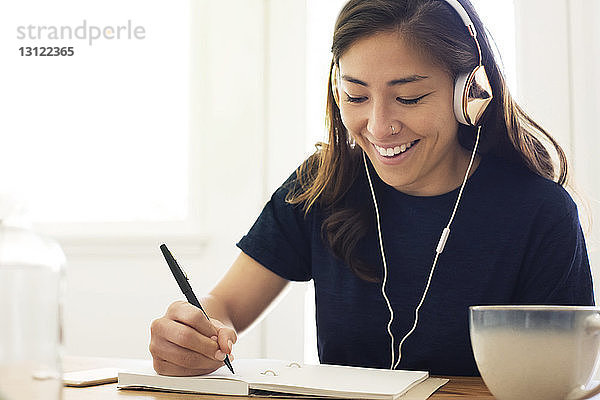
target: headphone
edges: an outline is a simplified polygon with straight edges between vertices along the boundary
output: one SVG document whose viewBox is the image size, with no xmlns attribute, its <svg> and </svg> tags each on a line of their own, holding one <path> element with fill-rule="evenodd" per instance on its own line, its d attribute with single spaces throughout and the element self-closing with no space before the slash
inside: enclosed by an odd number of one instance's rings
<svg viewBox="0 0 600 400">
<path fill-rule="evenodd" d="M 385 290 L 388 272 L 381 229 L 379 210 L 364 150 L 362 153 L 364 165 L 375 209 L 380 251 L 384 269 L 384 273 L 381 290 L 390 314 L 390 318 L 386 328 L 391 341 L 391 362 L 390 369 L 395 369 L 400 364 L 402 353 L 402 346 L 405 341 L 416 329 L 418 322 L 419 311 L 427 295 L 439 256 L 443 250 L 450 233 L 450 226 L 456 214 L 464 188 L 468 179 L 479 143 L 481 126 L 480 121 L 482 116 L 493 97 L 491 88 L 482 60 L 481 50 L 477 37 L 477 32 L 466 10 L 458 0 L 443 0 L 457 12 L 475 42 L 479 57 L 479 63 L 474 69 L 467 73 L 459 74 L 455 81 L 453 101 L 453 108 L 456 119 L 460 124 L 477 127 L 477 135 L 468 166 L 449 221 L 442 232 L 435 251 L 435 256 L 430 271 L 426 285 L 419 303 L 415 309 L 415 316 L 413 326 L 400 342 L 398 346 L 398 359 L 395 361 L 395 354 L 394 337 L 391 328 L 394 317 L 394 312 Z M 330 80 L 335 101 L 339 108 L 339 87 L 341 87 L 341 79 L 338 66 L 333 62 Z M 392 135 L 394 130 L 392 125 Z"/>
</svg>

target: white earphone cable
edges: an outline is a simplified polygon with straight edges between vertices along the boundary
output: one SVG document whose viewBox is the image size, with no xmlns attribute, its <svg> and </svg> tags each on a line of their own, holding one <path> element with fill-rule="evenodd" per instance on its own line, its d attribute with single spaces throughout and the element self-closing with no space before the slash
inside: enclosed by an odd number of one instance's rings
<svg viewBox="0 0 600 400">
<path fill-rule="evenodd" d="M 462 184 L 450 219 L 447 225 L 448 230 L 454 218 L 460 201 L 462 196 L 463 191 L 469 176 L 469 174 L 473 164 L 477 148 L 479 143 L 481 126 L 477 126 L 477 132 L 476 139 L 467 170 Z"/>
<path fill-rule="evenodd" d="M 387 282 L 387 265 L 384 251 L 378 207 L 369 171 L 366 160 L 365 152 L 363 151 L 362 153 L 364 165 L 368 180 L 376 213 L 376 217 L 380 250 L 384 269 L 384 273 L 381 291 L 390 313 L 390 318 L 387 327 L 388 334 L 391 339 L 391 362 L 390 369 L 393 369 L 395 352 L 394 342 L 394 338 L 391 327 L 394 317 L 393 309 L 385 291 L 385 287 Z"/>
<path fill-rule="evenodd" d="M 440 254 L 443 250 L 450 233 L 450 226 L 454 218 L 463 193 L 464 188 L 468 179 L 469 175 L 475 156 L 479 141 L 481 127 L 479 125 L 475 143 L 467 170 L 462 184 L 450 219 L 446 227 L 444 228 L 437 246 L 434 261 L 432 265 L 426 286 L 421 299 L 415 310 L 415 317 L 413 325 L 411 329 L 399 343 L 398 352 L 398 359 L 393 369 L 397 368 L 401 360 L 402 354 L 402 346 L 406 339 L 413 333 L 417 326 L 420 308 L 423 304 L 429 289 L 434 271 Z"/>
<path fill-rule="evenodd" d="M 455 203 L 453 211 L 448 223 L 442 233 L 437 246 L 434 260 L 430 271 L 425 289 L 418 305 L 415 310 L 415 317 L 413 325 L 411 329 L 403 338 L 400 342 L 398 348 L 398 359 L 394 364 L 395 356 L 394 337 L 391 328 L 394 316 L 393 309 L 389 300 L 385 292 L 385 288 L 387 281 L 387 264 L 383 244 L 378 206 L 370 175 L 368 168 L 364 151 L 363 152 L 363 160 L 374 204 L 375 208 L 380 248 L 384 269 L 384 276 L 381 290 L 389 310 L 390 314 L 390 319 L 387 326 L 387 330 L 391 340 L 391 364 L 390 369 L 395 369 L 399 365 L 402 355 L 402 346 L 406 339 L 413 333 L 417 326 L 419 310 L 423 304 L 429 289 L 435 268 L 440 254 L 443 250 L 450 233 L 450 226 L 453 221 L 474 161 L 479 142 L 481 126 L 478 126 L 476 139 L 468 166 Z"/>
</svg>

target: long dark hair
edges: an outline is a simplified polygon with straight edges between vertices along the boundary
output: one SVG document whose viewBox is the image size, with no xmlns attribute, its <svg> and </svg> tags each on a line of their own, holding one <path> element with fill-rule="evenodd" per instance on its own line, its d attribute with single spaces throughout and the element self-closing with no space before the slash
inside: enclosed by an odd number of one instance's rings
<svg viewBox="0 0 600 400">
<path fill-rule="evenodd" d="M 472 70 L 478 63 L 478 53 L 474 41 L 455 10 L 443 0 L 351 0 L 342 8 L 335 25 L 332 48 L 333 57 L 330 68 L 326 115 L 328 142 L 317 144 L 317 151 L 298 169 L 296 190 L 290 191 L 287 201 L 301 205 L 307 214 L 316 203 L 327 213 L 322 228 L 323 235 L 335 255 L 342 259 L 363 280 L 378 281 L 377 271 L 357 256 L 356 245 L 367 233 L 373 221 L 372 210 L 345 201 L 345 195 L 358 175 L 361 164 L 360 149 L 351 145 L 332 91 L 331 71 L 337 66 L 341 55 L 360 39 L 382 32 L 399 32 L 407 40 L 430 56 L 432 60 L 442 66 L 455 78 L 460 74 Z M 567 163 L 565 154 L 554 138 L 523 111 L 510 95 L 504 78 L 495 58 L 483 25 L 469 0 L 460 0 L 475 26 L 482 53 L 482 63 L 485 67 L 494 96 L 483 117 L 479 153 L 495 155 L 510 162 L 523 165 L 539 175 L 564 185 L 567 179 Z M 473 127 L 459 125 L 458 140 L 463 147 L 472 150 L 475 134 Z M 553 148 L 558 158 L 558 171 L 547 148 Z"/>
</svg>

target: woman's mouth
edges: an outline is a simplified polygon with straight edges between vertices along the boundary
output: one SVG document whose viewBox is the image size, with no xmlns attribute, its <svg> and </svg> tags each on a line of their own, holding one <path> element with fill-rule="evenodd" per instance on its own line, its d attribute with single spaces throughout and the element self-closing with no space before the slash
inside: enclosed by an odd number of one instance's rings
<svg viewBox="0 0 600 400">
<path fill-rule="evenodd" d="M 384 160 L 398 160 L 403 159 L 409 154 L 411 149 L 420 142 L 420 138 L 411 142 L 396 146 L 390 147 L 383 147 L 373 144 L 376 151 L 381 157 Z"/>
</svg>

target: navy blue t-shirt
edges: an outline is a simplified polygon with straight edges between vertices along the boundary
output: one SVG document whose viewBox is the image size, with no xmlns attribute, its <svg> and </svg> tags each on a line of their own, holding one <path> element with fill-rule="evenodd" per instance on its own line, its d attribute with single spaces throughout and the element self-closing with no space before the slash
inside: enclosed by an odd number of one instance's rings
<svg viewBox="0 0 600 400">
<path fill-rule="evenodd" d="M 478 375 L 470 344 L 467 308 L 472 305 L 519 304 L 594 305 L 593 287 L 585 243 L 575 203 L 561 186 L 522 167 L 510 165 L 486 155 L 467 183 L 444 250 L 440 255 L 427 296 L 421 309 L 417 328 L 403 345 L 399 369 L 414 369 L 442 375 Z M 249 232 L 237 244 L 242 251 L 270 270 L 288 280 L 301 281 L 314 280 L 315 290 L 318 354 L 322 363 L 381 368 L 389 368 L 391 360 L 390 343 L 387 326 L 390 315 L 381 292 L 381 283 L 362 280 L 342 261 L 333 255 L 322 235 L 323 211 L 316 207 L 305 217 L 300 206 L 284 201 L 294 174 L 274 194 Z M 388 270 L 386 292 L 394 311 L 393 333 L 396 347 L 414 323 L 414 311 L 423 293 L 432 264 L 438 239 L 449 219 L 458 194 L 458 189 L 439 196 L 421 197 L 404 194 L 385 184 L 372 170 L 381 219 L 383 240 Z M 358 244 L 362 258 L 372 265 L 383 267 L 377 237 L 374 231 Z M 350 189 L 349 196 L 370 196 L 364 169 Z"/>
</svg>

